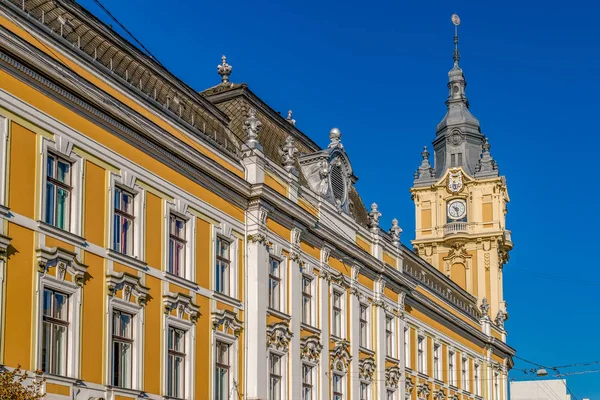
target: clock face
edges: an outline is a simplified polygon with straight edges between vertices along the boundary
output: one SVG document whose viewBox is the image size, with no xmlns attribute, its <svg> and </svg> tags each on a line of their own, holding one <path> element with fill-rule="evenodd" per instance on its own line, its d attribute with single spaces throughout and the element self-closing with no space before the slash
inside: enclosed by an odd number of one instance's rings
<svg viewBox="0 0 600 400">
<path fill-rule="evenodd" d="M 465 201 L 460 199 L 452 200 L 447 204 L 447 213 L 449 218 L 457 220 L 465 217 L 466 213 L 466 205 Z"/>
</svg>

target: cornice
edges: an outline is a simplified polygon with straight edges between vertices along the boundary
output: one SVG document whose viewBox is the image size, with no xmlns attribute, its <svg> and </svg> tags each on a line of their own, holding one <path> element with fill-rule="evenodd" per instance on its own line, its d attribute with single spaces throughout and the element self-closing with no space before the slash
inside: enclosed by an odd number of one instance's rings
<svg viewBox="0 0 600 400">
<path fill-rule="evenodd" d="M 38 65 L 37 69 L 42 70 L 55 80 L 61 82 L 60 86 L 23 63 L 10 53 L 0 50 L 0 67 L 20 79 L 89 119 L 111 133 L 150 154 L 163 163 L 212 191 L 218 186 L 217 190 L 227 192 L 236 205 L 245 208 L 247 198 L 249 194 L 249 184 L 243 179 L 234 174 L 203 154 L 182 143 L 177 139 L 146 120 L 141 118 L 126 106 L 112 107 L 104 101 L 101 109 L 94 104 L 109 96 L 101 91 L 32 47 L 0 26 L 0 46 L 24 57 L 33 65 Z M 115 119 L 113 115 L 122 120 L 134 120 L 144 128 L 141 132 Z M 109 102 L 120 104 L 112 96 Z M 73 81 L 84 88 L 78 88 L 73 85 Z M 89 101 L 84 98 L 93 98 L 97 101 Z M 106 113 L 104 109 L 110 109 L 110 114 Z M 39 65 L 40 60 L 47 65 Z M 62 76 L 58 76 L 58 71 L 62 71 Z M 65 89 L 65 84 L 69 89 Z"/>
</svg>

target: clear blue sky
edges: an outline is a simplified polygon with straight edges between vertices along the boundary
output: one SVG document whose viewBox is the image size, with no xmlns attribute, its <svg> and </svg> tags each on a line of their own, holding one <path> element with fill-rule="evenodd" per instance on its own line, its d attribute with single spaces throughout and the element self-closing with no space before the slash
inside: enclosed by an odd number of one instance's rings
<svg viewBox="0 0 600 400">
<path fill-rule="evenodd" d="M 461 62 L 468 83 L 467 92 L 472 110 L 492 144 L 492 153 L 508 183 L 510 198 L 508 221 L 516 245 L 504 270 L 505 296 L 511 318 L 507 321 L 508 341 L 522 357 L 550 367 L 600 359 L 598 341 L 600 294 L 596 235 L 599 222 L 596 184 L 599 158 L 592 152 L 600 150 L 598 123 L 600 84 L 600 5 L 590 1 L 455 1 L 313 1 L 290 2 L 254 1 L 210 1 L 102 0 L 104 5 L 134 33 L 171 71 L 198 91 L 220 82 L 215 68 L 224 52 L 233 68 L 232 82 L 247 82 L 253 91 L 282 114 L 293 108 L 298 127 L 324 147 L 328 142 L 329 129 L 338 126 L 358 179 L 357 186 L 366 204 L 379 203 L 385 228 L 395 216 L 404 230 L 403 240 L 407 245 L 414 236 L 414 208 L 409 192 L 423 145 L 434 140 L 435 128 L 445 113 L 447 71 L 452 67 L 452 12 L 460 14 Z M 600 373 L 569 376 L 568 383 L 575 396 L 600 400 Z M 107 22 L 92 0 L 79 2 Z M 512 379 L 525 379 L 523 372 L 512 371 Z M 516 358 L 516 368 L 531 367 Z M 579 370 L 600 370 L 599 364 Z"/>
</svg>

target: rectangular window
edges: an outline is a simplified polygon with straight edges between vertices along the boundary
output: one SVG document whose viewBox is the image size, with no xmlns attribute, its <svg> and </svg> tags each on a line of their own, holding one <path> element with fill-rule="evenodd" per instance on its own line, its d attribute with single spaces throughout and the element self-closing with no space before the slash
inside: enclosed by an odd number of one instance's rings
<svg viewBox="0 0 600 400">
<path fill-rule="evenodd" d="M 440 352 L 441 347 L 438 343 L 434 345 L 433 360 L 433 364 L 434 362 L 433 368 L 434 378 L 438 380 L 442 380 L 441 361 L 441 350 Z"/>
<path fill-rule="evenodd" d="M 217 238 L 217 254 L 216 261 L 215 288 L 217 292 L 227 295 L 229 295 L 230 290 L 230 243 L 220 238 Z"/>
<path fill-rule="evenodd" d="M 394 329 L 393 324 L 393 318 L 391 317 L 386 317 L 385 329 L 386 339 L 386 355 L 392 357 L 394 356 L 393 349 L 393 333 Z"/>
<path fill-rule="evenodd" d="M 456 167 L 456 154 L 451 154 L 451 167 Z"/>
<path fill-rule="evenodd" d="M 168 272 L 181 277 L 186 277 L 185 264 L 185 250 L 187 242 L 186 239 L 186 222 L 184 219 L 174 215 L 169 215 L 169 261 Z"/>
<path fill-rule="evenodd" d="M 449 384 L 453 386 L 456 386 L 456 379 L 455 358 L 455 352 L 449 351 L 448 357 L 449 369 L 448 367 L 449 377 Z"/>
<path fill-rule="evenodd" d="M 359 322 L 360 323 L 359 338 L 359 345 L 367 349 L 368 345 L 368 337 L 369 333 L 368 320 L 368 310 L 367 306 L 360 305 L 360 309 Z"/>
<path fill-rule="evenodd" d="M 229 345 L 225 343 L 217 341 L 216 350 L 215 383 L 215 400 L 229 400 L 229 372 L 230 366 L 229 349 Z"/>
<path fill-rule="evenodd" d="M 332 384 L 333 400 L 342 400 L 344 399 L 343 376 L 334 373 L 333 375 Z"/>
<path fill-rule="evenodd" d="M 464 358 L 462 360 L 461 367 L 462 389 L 467 391 L 470 392 L 470 383 L 468 373 L 468 359 Z"/>
<path fill-rule="evenodd" d="M 478 396 L 482 395 L 481 394 L 480 375 L 480 365 L 476 364 L 474 366 L 474 394 Z"/>
<path fill-rule="evenodd" d="M 360 400 L 369 400 L 369 384 L 367 383 L 361 382 L 360 385 Z"/>
<path fill-rule="evenodd" d="M 312 279 L 306 276 L 302 276 L 302 322 L 311 326 L 312 322 Z"/>
<path fill-rule="evenodd" d="M 133 315 L 116 310 L 113 310 L 112 356 L 112 385 L 125 388 L 131 388 L 132 366 L 132 361 L 133 337 L 132 327 Z"/>
<path fill-rule="evenodd" d="M 280 261 L 270 257 L 269 262 L 269 307 L 275 310 L 280 310 L 280 292 L 281 282 Z"/>
<path fill-rule="evenodd" d="M 130 193 L 119 187 L 115 187 L 114 206 L 113 248 L 114 250 L 127 255 L 133 255 L 134 211 L 134 194 Z"/>
<path fill-rule="evenodd" d="M 333 294 L 333 307 L 332 322 L 333 326 L 332 329 L 332 333 L 334 336 L 341 337 L 342 335 L 342 294 L 334 291 Z"/>
<path fill-rule="evenodd" d="M 185 338 L 186 332 L 180 329 L 169 327 L 168 332 L 168 351 L 167 382 L 167 392 L 168 396 L 179 398 L 185 398 L 185 393 L 184 387 L 185 383 L 185 361 L 186 357 L 185 348 Z"/>
<path fill-rule="evenodd" d="M 46 194 L 45 217 L 45 222 L 58 228 L 65 230 L 69 230 L 72 185 L 71 174 L 71 163 L 53 154 L 48 153 L 47 158 Z"/>
<path fill-rule="evenodd" d="M 418 363 L 417 368 L 418 366 L 418 372 L 422 373 L 426 373 L 426 363 L 425 356 L 426 358 L 425 347 L 426 340 L 424 336 L 419 336 L 418 339 L 418 355 L 417 359 Z"/>
<path fill-rule="evenodd" d="M 494 383 L 494 400 L 500 400 L 500 388 L 499 375 L 496 371 L 496 373 L 494 373 L 494 379 L 493 377 Z"/>
<path fill-rule="evenodd" d="M 463 164 L 463 160 L 462 162 L 463 155 L 462 153 L 458 153 L 457 156 L 458 166 L 464 165 Z"/>
<path fill-rule="evenodd" d="M 407 368 L 411 368 L 410 359 L 410 328 L 406 327 L 404 330 L 404 349 L 405 355 L 404 353 L 405 359 L 405 365 Z"/>
<path fill-rule="evenodd" d="M 65 376 L 67 372 L 67 354 L 69 319 L 69 295 L 45 288 L 43 294 L 43 321 L 42 344 L 42 371 L 52 374 Z"/>
<path fill-rule="evenodd" d="M 303 363 L 302 368 L 302 400 L 313 400 L 313 382 L 312 375 L 313 367 L 310 366 Z"/>
<path fill-rule="evenodd" d="M 386 395 L 386 400 L 395 400 L 395 391 L 391 390 L 387 390 Z"/>
<path fill-rule="evenodd" d="M 269 372 L 270 376 L 269 391 L 269 400 L 281 400 L 281 382 L 282 378 L 281 367 L 281 356 L 274 354 L 269 354 Z"/>
</svg>

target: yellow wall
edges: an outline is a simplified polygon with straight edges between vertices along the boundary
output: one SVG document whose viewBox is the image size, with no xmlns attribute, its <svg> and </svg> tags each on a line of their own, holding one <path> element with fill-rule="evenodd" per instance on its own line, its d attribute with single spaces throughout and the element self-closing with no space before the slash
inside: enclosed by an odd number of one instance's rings
<svg viewBox="0 0 600 400">
<path fill-rule="evenodd" d="M 9 194 L 9 206 L 14 213 L 20 214 L 29 218 L 35 219 L 36 179 L 36 135 L 29 130 L 13 122 L 11 133 L 10 179 Z"/>
<path fill-rule="evenodd" d="M 162 224 L 163 220 L 162 199 L 155 195 L 147 192 L 146 197 L 146 215 L 145 224 L 146 232 L 145 236 L 146 240 L 146 262 L 152 267 L 161 270 L 165 270 L 166 266 L 163 267 L 162 254 L 163 240 L 168 228 L 165 229 L 165 233 L 163 234 Z"/>
<path fill-rule="evenodd" d="M 462 289 L 466 290 L 467 286 L 466 284 L 467 280 L 467 273 L 465 265 L 461 263 L 454 263 L 451 268 L 451 279 L 461 287 Z"/>
<path fill-rule="evenodd" d="M 8 261 L 6 267 L 6 273 L 5 322 L 7 329 L 4 330 L 4 362 L 7 366 L 14 367 L 19 365 L 28 370 L 35 370 L 37 366 L 32 365 L 32 356 L 31 352 L 33 341 L 32 323 L 34 318 L 33 305 L 34 291 L 33 293 L 35 263 L 34 262 L 34 233 L 30 230 L 14 224 L 8 223 L 8 234 L 12 239 L 8 255 Z"/>
<path fill-rule="evenodd" d="M 150 276 L 146 276 L 145 286 L 149 288 L 150 294 L 145 309 L 145 319 L 144 362 L 144 391 L 150 393 L 160 393 L 161 383 L 162 378 L 161 371 L 162 350 L 161 341 L 163 310 L 161 292 L 161 280 Z"/>
<path fill-rule="evenodd" d="M 100 246 L 104 246 L 105 235 L 106 213 L 106 170 L 90 161 L 86 161 L 85 166 L 85 190 L 84 195 L 85 199 L 84 206 L 84 236 L 88 242 L 96 244 Z"/>
<path fill-rule="evenodd" d="M 81 360 L 95 360 L 95 362 L 81 362 L 81 374 L 83 380 L 99 384 L 103 383 L 103 362 L 105 353 L 104 348 L 103 327 L 105 323 L 104 318 L 105 303 L 106 295 L 104 291 L 106 284 L 104 261 L 102 258 L 91 253 L 86 253 L 85 258 L 88 267 L 85 275 L 84 296 L 82 315 L 82 338 L 85 338 L 81 341 L 82 351 Z"/>
<path fill-rule="evenodd" d="M 210 386 L 209 382 L 214 382 L 211 378 L 210 360 L 214 359 L 212 340 L 212 333 L 211 316 L 209 312 L 204 313 L 200 313 L 196 326 L 196 354 L 195 377 L 196 381 L 195 390 L 195 397 L 198 399 L 210 399 Z M 203 296 L 196 296 L 196 303 L 200 308 L 200 310 L 210 310 L 210 300 Z M 243 342 L 238 342 L 241 348 Z"/>
<path fill-rule="evenodd" d="M 210 288 L 212 287 L 210 279 L 211 275 L 211 256 L 212 252 L 211 249 L 212 245 L 211 232 L 211 225 L 207 222 L 197 217 L 196 222 L 196 247 L 195 245 L 196 253 L 196 278 L 197 282 L 201 287 Z"/>
</svg>

